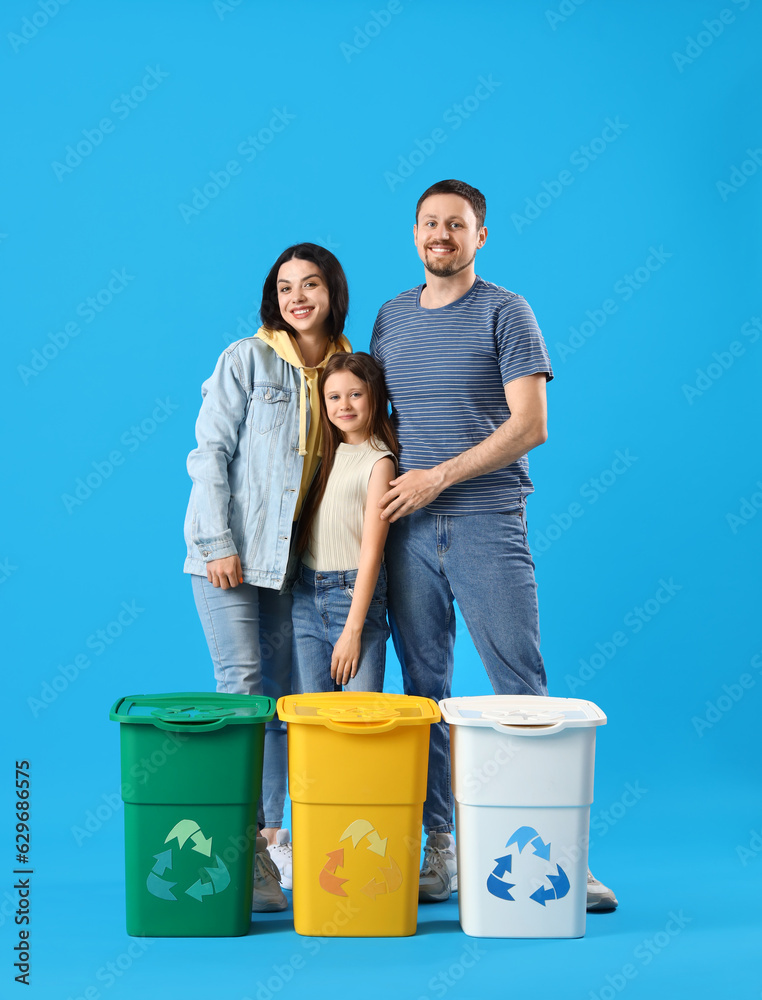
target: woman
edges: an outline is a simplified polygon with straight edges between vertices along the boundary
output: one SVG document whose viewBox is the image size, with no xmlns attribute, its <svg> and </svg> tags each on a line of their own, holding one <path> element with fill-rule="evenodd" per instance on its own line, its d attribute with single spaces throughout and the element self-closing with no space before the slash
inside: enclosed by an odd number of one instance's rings
<svg viewBox="0 0 762 1000">
<path fill-rule="evenodd" d="M 291 597 L 280 592 L 286 577 L 294 525 L 319 460 L 321 422 L 317 384 L 320 371 L 332 354 L 352 349 L 342 332 L 348 308 L 348 289 L 343 269 L 332 253 L 314 244 L 304 243 L 287 248 L 274 263 L 264 283 L 261 308 L 262 326 L 255 336 L 235 342 L 223 352 L 211 377 L 202 386 L 203 401 L 196 426 L 197 448 L 189 454 L 187 465 L 193 484 L 185 522 L 187 557 L 183 570 L 191 575 L 194 597 L 214 665 L 218 691 L 266 695 L 276 698 L 291 692 Z M 287 745 L 284 725 L 275 720 L 266 729 L 260 825 L 255 862 L 253 909 L 260 911 L 280 910 L 288 906 L 279 882 L 290 888 L 290 848 L 288 832 L 281 829 L 287 778 Z"/>
</svg>

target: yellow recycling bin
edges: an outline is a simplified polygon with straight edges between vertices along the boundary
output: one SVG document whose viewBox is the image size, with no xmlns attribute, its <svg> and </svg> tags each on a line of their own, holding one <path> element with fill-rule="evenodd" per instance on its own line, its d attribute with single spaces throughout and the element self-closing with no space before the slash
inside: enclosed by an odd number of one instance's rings
<svg viewBox="0 0 762 1000">
<path fill-rule="evenodd" d="M 439 707 L 430 699 L 392 694 L 356 692 L 333 692 L 285 696 L 277 702 L 278 717 L 288 723 L 289 783 L 292 806 L 294 926 L 299 934 L 311 936 L 409 936 L 416 932 L 422 812 L 426 794 L 430 725 L 440 720 Z"/>
</svg>

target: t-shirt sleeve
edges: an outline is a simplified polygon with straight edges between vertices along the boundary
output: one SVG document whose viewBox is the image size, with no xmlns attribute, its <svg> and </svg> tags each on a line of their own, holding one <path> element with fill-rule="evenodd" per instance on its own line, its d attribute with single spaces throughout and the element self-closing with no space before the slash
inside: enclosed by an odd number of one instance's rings
<svg viewBox="0 0 762 1000">
<path fill-rule="evenodd" d="M 521 296 L 516 296 L 501 306 L 498 314 L 495 335 L 497 353 L 502 379 L 504 385 L 518 378 L 544 372 L 549 382 L 554 376 L 545 342 L 533 312 L 527 301 Z"/>
<path fill-rule="evenodd" d="M 381 310 L 379 310 L 374 324 L 370 342 L 369 354 L 380 364 L 383 364 L 380 354 L 379 345 L 381 322 Z"/>
</svg>

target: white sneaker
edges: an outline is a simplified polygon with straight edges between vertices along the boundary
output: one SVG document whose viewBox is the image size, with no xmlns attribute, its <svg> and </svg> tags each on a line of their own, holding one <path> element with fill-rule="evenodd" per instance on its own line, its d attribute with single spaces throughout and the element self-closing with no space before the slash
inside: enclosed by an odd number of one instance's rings
<svg viewBox="0 0 762 1000">
<path fill-rule="evenodd" d="M 429 833 L 424 849 L 424 858 L 419 878 L 419 902 L 434 902 L 447 901 L 452 893 L 457 891 L 457 862 L 455 852 L 455 843 L 453 835 L 449 833 Z"/>
<path fill-rule="evenodd" d="M 282 889 L 292 890 L 293 886 L 292 876 L 293 870 L 292 846 L 289 829 L 279 829 L 276 834 L 276 844 L 268 846 L 270 856 L 280 872 Z"/>
<path fill-rule="evenodd" d="M 256 842 L 256 849 L 253 866 L 254 872 L 253 882 L 252 911 L 257 912 L 271 912 L 285 910 L 289 904 L 282 891 L 280 883 L 281 876 L 268 851 L 266 837 L 258 836 Z"/>
<path fill-rule="evenodd" d="M 587 905 L 586 907 L 588 912 L 601 911 L 611 911 L 617 908 L 618 902 L 612 890 L 607 887 L 597 880 L 588 868 L 587 885 Z"/>
</svg>

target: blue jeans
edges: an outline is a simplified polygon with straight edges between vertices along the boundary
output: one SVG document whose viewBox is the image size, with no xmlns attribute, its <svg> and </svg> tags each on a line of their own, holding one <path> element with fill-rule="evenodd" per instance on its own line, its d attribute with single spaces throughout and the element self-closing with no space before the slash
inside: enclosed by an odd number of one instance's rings
<svg viewBox="0 0 762 1000">
<path fill-rule="evenodd" d="M 460 516 L 434 515 L 422 509 L 391 524 L 385 552 L 389 583 L 389 614 L 393 641 L 402 669 L 405 693 L 440 700 L 451 696 L 456 621 L 452 603 L 456 600 L 495 693 L 547 695 L 546 676 L 539 648 L 540 638 L 534 566 L 528 546 L 526 521 L 522 511 Z M 453 820 L 448 726 L 442 721 L 431 728 L 427 797 L 423 814 L 425 832 L 450 832 Z"/>
<path fill-rule="evenodd" d="M 229 589 L 215 588 L 205 577 L 191 575 L 194 597 L 214 666 L 217 690 L 221 692 L 268 696 L 275 699 L 291 693 L 291 596 L 271 589 L 245 584 Z M 287 726 L 276 718 L 266 724 L 262 790 L 258 821 L 262 827 L 281 828 L 287 783 Z"/>
<path fill-rule="evenodd" d="M 358 570 L 314 572 L 301 563 L 298 579 L 293 590 L 293 639 L 294 691 L 298 693 L 340 690 L 329 674 L 333 648 L 345 627 Z M 386 642 L 390 634 L 386 619 L 386 572 L 383 563 L 362 631 L 360 658 L 356 675 L 344 686 L 344 690 L 359 691 L 383 691 Z"/>
</svg>

